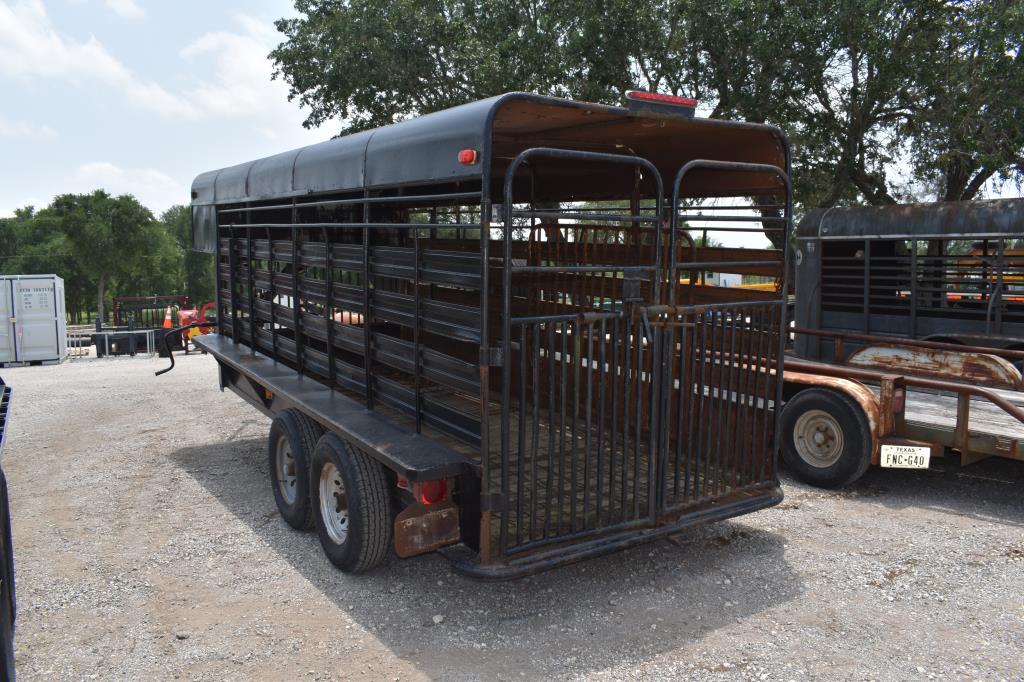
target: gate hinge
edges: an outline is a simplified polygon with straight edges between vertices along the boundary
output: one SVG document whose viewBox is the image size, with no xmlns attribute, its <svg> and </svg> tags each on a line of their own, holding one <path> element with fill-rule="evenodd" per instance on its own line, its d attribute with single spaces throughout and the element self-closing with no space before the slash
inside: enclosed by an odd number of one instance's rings
<svg viewBox="0 0 1024 682">
<path fill-rule="evenodd" d="M 503 363 L 503 354 L 501 348 L 495 347 L 496 348 L 481 349 L 480 354 L 480 366 L 502 367 Z"/>
<path fill-rule="evenodd" d="M 500 512 L 504 510 L 505 504 L 503 496 L 499 493 L 481 493 L 480 500 L 480 507 L 481 511 L 485 511 Z"/>
</svg>

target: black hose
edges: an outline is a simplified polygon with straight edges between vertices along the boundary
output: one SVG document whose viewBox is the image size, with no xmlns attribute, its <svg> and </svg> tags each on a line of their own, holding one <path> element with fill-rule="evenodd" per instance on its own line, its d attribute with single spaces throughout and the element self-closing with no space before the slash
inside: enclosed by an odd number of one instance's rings
<svg viewBox="0 0 1024 682">
<path fill-rule="evenodd" d="M 173 354 L 170 348 L 168 338 L 175 333 L 180 333 L 189 329 L 203 327 L 215 327 L 217 323 L 206 321 L 204 322 L 198 322 L 170 329 L 166 331 L 162 339 L 162 344 L 170 361 L 170 366 L 162 370 L 155 372 L 155 376 L 159 376 L 173 370 L 175 366 L 175 362 Z"/>
</svg>

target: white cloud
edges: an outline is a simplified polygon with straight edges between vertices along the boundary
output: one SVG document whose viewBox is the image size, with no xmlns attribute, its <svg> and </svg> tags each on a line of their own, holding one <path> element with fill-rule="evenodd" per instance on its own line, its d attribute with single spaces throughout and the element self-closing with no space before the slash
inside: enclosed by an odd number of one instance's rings
<svg viewBox="0 0 1024 682">
<path fill-rule="evenodd" d="M 106 0 L 106 4 L 108 8 L 118 15 L 122 17 L 131 19 L 140 18 L 145 14 L 144 10 L 138 6 L 134 0 Z"/>
<path fill-rule="evenodd" d="M 56 139 L 57 135 L 55 131 L 50 127 L 44 124 L 38 124 L 26 121 L 18 120 L 9 120 L 0 115 L 0 137 L 21 140 L 39 140 L 48 141 Z"/>
<path fill-rule="evenodd" d="M 274 108 L 295 111 L 294 105 L 287 102 L 287 85 L 279 80 L 271 80 L 272 64 L 266 56 L 276 41 L 273 26 L 244 14 L 236 14 L 235 19 L 243 31 L 239 32 L 218 31 L 205 34 L 181 50 L 181 57 L 191 61 L 205 58 L 212 60 L 213 80 L 204 80 L 188 93 L 188 99 L 204 111 L 214 115 L 229 116 Z"/>
<path fill-rule="evenodd" d="M 102 189 L 114 195 L 131 194 L 157 214 L 175 204 L 188 203 L 190 199 L 188 187 L 164 172 L 152 168 L 126 169 L 108 161 L 96 161 L 79 166 L 75 173 L 74 184 L 77 188 L 73 191 L 87 192 L 97 189 Z"/>
<path fill-rule="evenodd" d="M 53 28 L 41 0 L 21 0 L 12 5 L 0 4 L 0 73 L 27 81 L 38 78 L 62 79 L 80 87 L 97 82 L 119 90 L 133 105 L 156 112 L 166 117 L 196 118 L 201 113 L 186 100 L 166 90 L 157 83 L 140 80 L 93 36 L 82 42 L 63 37 Z"/>
</svg>

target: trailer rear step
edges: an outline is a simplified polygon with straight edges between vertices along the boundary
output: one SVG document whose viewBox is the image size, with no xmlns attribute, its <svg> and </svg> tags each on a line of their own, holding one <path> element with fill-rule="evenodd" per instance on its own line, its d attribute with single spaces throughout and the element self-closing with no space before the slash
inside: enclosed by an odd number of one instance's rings
<svg viewBox="0 0 1024 682">
<path fill-rule="evenodd" d="M 411 481 L 436 480 L 475 472 L 477 465 L 465 456 L 428 438 L 401 427 L 375 411 L 367 410 L 364 405 L 313 379 L 301 377 L 295 370 L 268 357 L 219 334 L 210 334 L 196 337 L 196 345 L 212 354 L 222 366 L 222 383 L 269 416 L 289 407 L 297 408 L 368 454 Z M 229 369 L 270 393 L 269 397 L 254 386 L 224 373 L 224 369 Z"/>
</svg>

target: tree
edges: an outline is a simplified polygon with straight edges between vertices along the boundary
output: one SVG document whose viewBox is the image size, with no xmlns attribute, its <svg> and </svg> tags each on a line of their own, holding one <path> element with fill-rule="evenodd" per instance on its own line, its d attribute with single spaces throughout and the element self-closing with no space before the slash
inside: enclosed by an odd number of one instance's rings
<svg viewBox="0 0 1024 682">
<path fill-rule="evenodd" d="M 921 70 L 916 79 L 924 85 L 920 107 L 906 122 L 901 132 L 909 138 L 916 177 L 934 186 L 937 197 L 946 201 L 969 200 L 978 196 L 986 182 L 993 178 L 1020 181 L 1024 175 L 1024 6 L 1015 0 L 974 0 L 948 5 L 935 64 Z"/>
<path fill-rule="evenodd" d="M 863 202 L 881 204 L 909 198 L 914 191 L 890 178 L 893 163 L 911 157 L 916 177 L 941 186 L 941 198 L 972 198 L 990 176 L 1021 178 L 1024 147 L 1020 113 L 1022 85 L 1022 5 L 1014 0 L 842 0 L 836 3 L 798 0 L 435 0 L 374 3 L 368 0 L 298 0 L 299 18 L 276 22 L 285 39 L 271 54 L 277 76 L 289 83 L 291 96 L 309 108 L 308 127 L 340 120 L 341 132 L 352 132 L 512 90 L 528 90 L 602 102 L 620 102 L 625 89 L 644 88 L 697 97 L 709 103 L 712 115 L 782 125 L 794 142 L 795 201 L 801 207 Z"/>
<path fill-rule="evenodd" d="M 215 299 L 214 254 L 196 252 L 192 250 L 191 228 L 191 210 L 189 206 L 179 205 L 170 208 L 162 214 L 160 221 L 175 248 L 177 259 L 175 274 L 175 285 L 173 291 L 185 293 L 193 303 L 197 307 Z"/>
<path fill-rule="evenodd" d="M 80 195 L 66 194 L 57 196 L 50 206 L 37 213 L 37 218 L 51 226 L 54 232 L 62 232 L 73 261 L 95 282 L 97 318 L 104 319 L 106 288 L 115 277 L 130 280 L 141 272 L 140 261 L 152 260 L 152 253 L 159 248 L 158 235 L 152 213 L 129 194 L 113 197 L 100 189 L 92 193 Z"/>
</svg>

